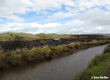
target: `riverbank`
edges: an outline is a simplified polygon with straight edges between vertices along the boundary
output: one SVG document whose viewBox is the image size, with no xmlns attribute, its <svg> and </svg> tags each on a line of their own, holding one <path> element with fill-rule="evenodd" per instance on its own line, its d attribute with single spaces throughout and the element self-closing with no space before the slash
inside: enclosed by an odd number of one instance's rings
<svg viewBox="0 0 110 80">
<path fill-rule="evenodd" d="M 75 76 L 74 80 L 91 80 L 95 79 L 102 80 L 110 80 L 110 45 L 106 46 L 106 47 L 103 54 L 101 55 L 96 55 L 94 59 L 90 62 L 88 67 L 85 71 L 80 74 Z"/>
<path fill-rule="evenodd" d="M 3 53 L 0 53 L 0 70 L 4 70 L 9 67 L 12 66 L 14 66 L 25 65 L 23 64 L 31 62 L 36 61 L 38 62 L 48 60 L 59 57 L 65 56 L 73 53 L 79 50 L 84 49 L 95 46 L 106 44 L 110 42 L 110 41 L 104 41 L 100 40 L 102 41 L 98 41 L 82 42 L 72 43 L 65 45 L 54 46 L 48 47 L 50 46 L 45 46 L 42 48 L 34 48 L 30 50 L 24 49 L 19 49 L 15 51 Z"/>
</svg>

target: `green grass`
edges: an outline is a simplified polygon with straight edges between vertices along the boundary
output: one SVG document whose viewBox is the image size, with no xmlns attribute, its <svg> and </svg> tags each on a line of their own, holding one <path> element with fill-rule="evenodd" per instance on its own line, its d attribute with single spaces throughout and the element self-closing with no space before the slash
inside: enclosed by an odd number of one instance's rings
<svg viewBox="0 0 110 80">
<path fill-rule="evenodd" d="M 90 62 L 88 68 L 83 72 L 78 75 L 75 76 L 74 80 L 94 80 L 90 77 L 94 76 L 98 77 L 102 76 L 106 76 L 109 77 L 109 79 L 106 80 L 110 80 L 110 57 L 110 53 L 105 53 L 101 55 L 96 55 L 94 59 Z M 107 47 L 105 49 L 109 47 L 107 45 Z M 97 79 L 100 80 L 102 79 Z"/>
<path fill-rule="evenodd" d="M 49 34 L 39 33 L 41 34 L 36 34 L 36 36 L 40 37 L 42 39 L 48 39 L 52 36 L 57 36 L 59 38 L 63 38 L 68 37 L 73 34 L 54 34 L 56 33 Z"/>
<path fill-rule="evenodd" d="M 64 38 L 69 36 L 73 34 L 54 34 L 56 33 L 49 34 L 39 33 L 41 34 L 37 34 L 33 35 L 35 34 L 23 33 L 15 33 L 11 32 L 7 32 L 5 33 L 0 33 L 0 41 L 7 41 L 20 40 L 29 40 L 42 39 L 48 39 L 52 36 L 57 36 L 59 38 Z"/>
<path fill-rule="evenodd" d="M 7 41 L 20 40 L 32 40 L 39 39 L 39 37 L 32 34 L 22 33 L 16 33 L 8 32 L 6 33 L 0 33 L 0 41 Z"/>
<path fill-rule="evenodd" d="M 105 47 L 104 52 L 107 53 L 105 52 L 110 52 L 110 45 L 107 45 L 107 47 Z"/>
</svg>

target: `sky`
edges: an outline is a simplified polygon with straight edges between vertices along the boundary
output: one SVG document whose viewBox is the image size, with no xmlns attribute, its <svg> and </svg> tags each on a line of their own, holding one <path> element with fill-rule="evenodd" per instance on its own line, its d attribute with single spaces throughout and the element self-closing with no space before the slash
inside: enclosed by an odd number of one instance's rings
<svg viewBox="0 0 110 80">
<path fill-rule="evenodd" d="M 0 0 L 0 33 L 9 32 L 19 32 L 36 34 L 41 33 L 50 33 L 67 34 L 79 34 L 104 33 L 110 33 L 110 0 Z"/>
</svg>

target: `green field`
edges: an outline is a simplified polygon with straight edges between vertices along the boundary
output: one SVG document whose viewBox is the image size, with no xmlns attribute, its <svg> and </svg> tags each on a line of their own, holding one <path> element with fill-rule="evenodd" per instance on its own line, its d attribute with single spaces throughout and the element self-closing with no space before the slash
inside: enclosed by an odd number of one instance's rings
<svg viewBox="0 0 110 80">
<path fill-rule="evenodd" d="M 73 34 L 56 34 L 54 33 L 50 34 L 46 34 L 42 33 L 36 34 L 22 33 L 16 33 L 8 32 L 6 33 L 0 33 L 0 41 L 7 41 L 20 40 L 30 40 L 43 39 L 48 39 L 52 36 L 57 36 L 59 38 L 64 38 L 69 36 Z"/>
</svg>

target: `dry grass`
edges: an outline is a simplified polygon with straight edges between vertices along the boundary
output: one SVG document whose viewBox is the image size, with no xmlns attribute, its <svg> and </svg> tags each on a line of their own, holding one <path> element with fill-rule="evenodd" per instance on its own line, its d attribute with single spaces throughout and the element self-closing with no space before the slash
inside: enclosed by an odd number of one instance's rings
<svg viewBox="0 0 110 80">
<path fill-rule="evenodd" d="M 84 48 L 93 47 L 91 46 L 87 46 L 90 45 L 95 45 L 95 46 L 99 45 L 103 43 L 104 44 L 109 41 L 92 41 L 90 42 L 83 42 L 71 43 L 66 45 L 52 46 L 54 47 L 45 46 L 42 48 L 32 48 L 31 50 L 23 49 L 19 50 L 21 49 L 18 49 L 15 51 L 4 53 L 0 53 L 0 69 L 7 68 L 5 67 L 11 66 L 15 66 L 24 64 L 24 63 L 33 61 L 42 60 L 49 59 L 54 57 L 54 55 L 61 56 L 66 52 L 68 52 L 69 55 L 69 51 L 72 50 L 73 50 L 73 52 L 77 50 L 84 49 Z"/>
</svg>

